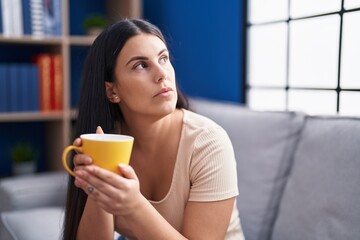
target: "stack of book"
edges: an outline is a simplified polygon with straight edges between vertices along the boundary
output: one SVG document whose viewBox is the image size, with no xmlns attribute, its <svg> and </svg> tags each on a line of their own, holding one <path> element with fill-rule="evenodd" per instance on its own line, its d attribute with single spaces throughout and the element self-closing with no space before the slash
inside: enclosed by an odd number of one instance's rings
<svg viewBox="0 0 360 240">
<path fill-rule="evenodd" d="M 44 36 L 57 36 L 61 35 L 61 0 L 1 0 L 0 9 L 0 32 L 5 36 L 20 36 L 27 35 L 43 37 Z"/>
<path fill-rule="evenodd" d="M 39 54 L 34 59 L 34 63 L 22 63 L 0 64 L 0 112 L 12 112 L 35 111 L 57 111 L 63 109 L 63 88 L 62 65 L 62 58 L 60 54 Z"/>
</svg>

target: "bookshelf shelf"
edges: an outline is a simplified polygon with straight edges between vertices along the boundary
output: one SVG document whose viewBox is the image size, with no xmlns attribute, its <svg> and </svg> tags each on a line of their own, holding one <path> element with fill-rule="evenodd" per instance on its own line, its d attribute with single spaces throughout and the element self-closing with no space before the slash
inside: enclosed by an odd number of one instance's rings
<svg viewBox="0 0 360 240">
<path fill-rule="evenodd" d="M 7 154 L 11 145 L 9 139 L 14 142 L 25 140 L 33 141 L 37 139 L 42 150 L 43 159 L 38 162 L 46 166 L 40 167 L 40 171 L 50 171 L 63 169 L 60 160 L 63 148 L 73 142 L 73 128 L 77 114 L 76 108 L 82 68 L 83 61 L 87 53 L 88 47 L 92 44 L 96 37 L 86 35 L 81 27 L 84 20 L 89 14 L 100 13 L 108 17 L 110 23 L 122 18 L 128 18 L 141 17 L 142 0 L 93 0 L 89 6 L 88 1 L 54 0 L 49 1 L 62 6 L 54 7 L 54 13 L 60 9 L 60 16 L 61 27 L 59 31 L 49 35 L 41 37 L 28 34 L 10 36 L 4 33 L 4 28 L 0 29 L 0 66 L 15 65 L 33 65 L 35 57 L 42 54 L 61 56 L 61 76 L 62 88 L 61 92 L 62 106 L 58 110 L 42 111 L 34 110 L 30 111 L 9 109 L 9 111 L 0 109 L 0 130 L 1 134 L 0 139 L 0 177 L 12 175 L 2 169 L 10 169 L 11 161 Z M 21 94 L 8 94 L 9 101 L 15 97 L 21 98 Z M 33 83 L 40 84 L 40 73 Z M 43 89 L 39 86 L 39 92 Z M 14 71 L 23 71 L 18 69 Z M 20 88 L 18 85 L 15 89 Z"/>
<path fill-rule="evenodd" d="M 49 45 L 58 45 L 62 44 L 63 41 L 61 37 L 41 37 L 27 36 L 11 37 L 0 35 L 0 43 L 7 44 L 20 44 L 39 45 L 44 45 L 42 44 Z"/>
<path fill-rule="evenodd" d="M 0 116 L 0 121 L 1 123 L 8 122 L 27 122 L 48 121 L 61 121 L 64 117 L 64 112 L 62 111 L 56 111 L 52 112 L 25 112 L 5 113 L 1 113 Z"/>
<path fill-rule="evenodd" d="M 90 46 L 93 42 L 95 40 L 96 36 L 72 36 L 69 38 L 69 42 L 71 45 L 78 46 Z"/>
</svg>

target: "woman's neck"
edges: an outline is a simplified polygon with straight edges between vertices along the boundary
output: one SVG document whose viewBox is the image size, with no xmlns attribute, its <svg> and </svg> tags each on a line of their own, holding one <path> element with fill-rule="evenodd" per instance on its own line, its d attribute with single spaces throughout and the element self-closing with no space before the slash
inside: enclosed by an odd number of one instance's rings
<svg viewBox="0 0 360 240">
<path fill-rule="evenodd" d="M 121 134 L 130 135 L 134 137 L 134 148 L 138 150 L 138 151 L 150 153 L 155 151 L 155 149 L 158 149 L 160 145 L 164 146 L 173 132 L 176 131 L 177 127 L 181 127 L 182 117 L 182 111 L 176 108 L 175 111 L 169 114 L 164 117 L 154 120 L 154 119 L 147 120 L 141 119 L 141 121 L 137 121 L 123 122 L 121 125 Z"/>
</svg>

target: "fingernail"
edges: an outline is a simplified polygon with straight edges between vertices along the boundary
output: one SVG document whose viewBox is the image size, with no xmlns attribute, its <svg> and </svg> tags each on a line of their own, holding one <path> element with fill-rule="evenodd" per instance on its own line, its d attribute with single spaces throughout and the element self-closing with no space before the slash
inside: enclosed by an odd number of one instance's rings
<svg viewBox="0 0 360 240">
<path fill-rule="evenodd" d="M 85 167 L 88 172 L 93 173 L 95 170 L 95 166 L 93 166 L 89 165 Z"/>
<path fill-rule="evenodd" d="M 75 175 L 81 177 L 85 176 L 84 175 L 84 171 L 82 170 L 77 170 L 76 172 L 75 170 Z"/>
<path fill-rule="evenodd" d="M 126 169 L 128 165 L 124 164 L 125 163 L 121 163 L 117 166 L 119 166 L 119 168 L 124 169 Z"/>
</svg>

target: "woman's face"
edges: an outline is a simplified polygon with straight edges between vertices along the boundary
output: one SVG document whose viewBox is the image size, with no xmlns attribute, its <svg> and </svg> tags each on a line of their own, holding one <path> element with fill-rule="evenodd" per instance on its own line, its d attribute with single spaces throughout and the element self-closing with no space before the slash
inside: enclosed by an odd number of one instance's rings
<svg viewBox="0 0 360 240">
<path fill-rule="evenodd" d="M 175 80 L 175 73 L 172 65 L 169 59 L 169 53 L 163 41 L 156 36 L 149 34 L 139 34 L 129 39 L 124 46 L 118 55 L 115 67 L 115 80 L 111 87 L 114 93 L 116 93 L 120 100 L 119 105 L 124 115 L 133 114 L 142 114 L 158 116 L 163 116 L 174 111 L 177 100 L 177 94 Z"/>
</svg>

